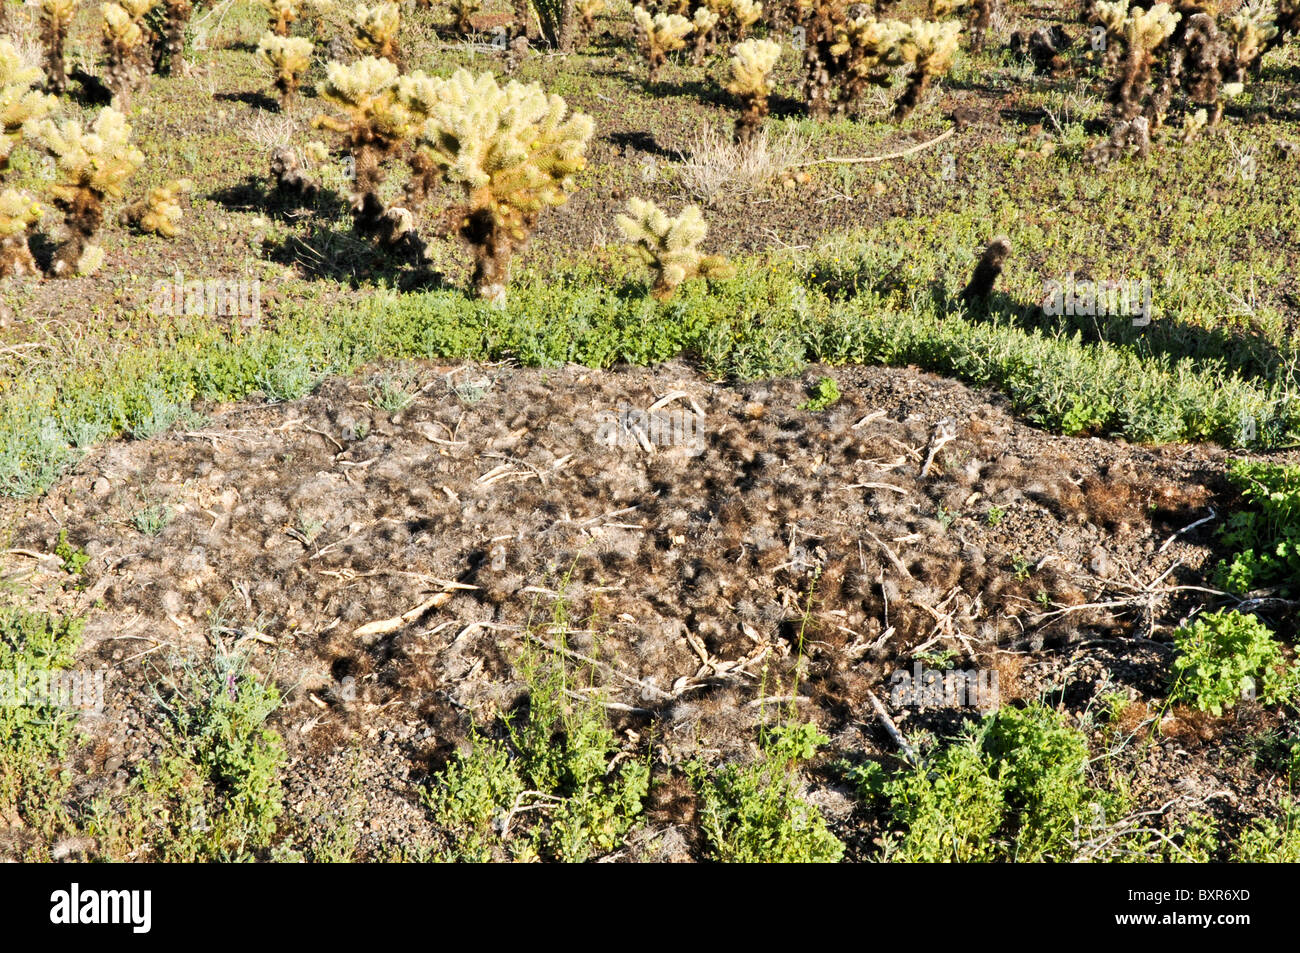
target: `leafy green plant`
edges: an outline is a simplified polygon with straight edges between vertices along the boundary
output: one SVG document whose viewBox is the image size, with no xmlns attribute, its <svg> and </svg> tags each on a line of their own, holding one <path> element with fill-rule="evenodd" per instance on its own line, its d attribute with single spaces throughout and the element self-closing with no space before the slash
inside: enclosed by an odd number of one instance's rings
<svg viewBox="0 0 1300 953">
<path fill-rule="evenodd" d="M 811 411 L 821 411 L 827 409 L 839 400 L 842 395 L 835 380 L 827 376 L 822 376 L 810 387 L 810 396 L 808 400 L 799 405 L 799 409 Z"/>
<path fill-rule="evenodd" d="M 142 534 L 148 536 L 158 536 L 172 519 L 174 515 L 174 510 L 170 505 L 163 503 L 154 503 L 137 510 L 132 517 L 132 525 Z"/>
<path fill-rule="evenodd" d="M 772 728 L 764 728 L 760 736 L 760 756 L 749 764 L 731 764 L 711 772 L 698 762 L 690 769 L 702 804 L 700 823 L 708 843 L 710 856 L 724 862 L 837 862 L 844 854 L 844 845 L 828 829 L 820 812 L 799 795 L 799 766 L 811 758 L 828 740 L 812 723 L 792 722 Z"/>
<path fill-rule="evenodd" d="M 579 862 L 613 851 L 639 818 L 649 782 L 649 762 L 623 755 L 597 696 L 579 691 L 581 683 L 566 667 L 562 654 L 528 647 L 517 664 L 528 690 L 526 707 L 502 717 L 493 736 L 472 729 L 469 751 L 456 753 L 424 796 L 446 838 L 451 859 L 482 862 L 502 855 Z M 562 638 L 564 603 L 557 602 L 554 630 L 551 638 Z"/>
<path fill-rule="evenodd" d="M 1234 860 L 1245 863 L 1300 863 L 1300 805 L 1288 799 L 1282 802 L 1280 819 L 1258 818 L 1239 837 Z"/>
<path fill-rule="evenodd" d="M 55 549 L 55 554 L 62 562 L 63 570 L 73 576 L 80 576 L 91 558 L 86 551 L 70 543 L 66 529 L 61 529 L 58 538 Z"/>
<path fill-rule="evenodd" d="M 1170 702 L 1185 702 L 1220 716 L 1224 709 L 1233 707 L 1246 691 L 1254 692 L 1264 705 L 1293 701 L 1300 687 L 1300 668 L 1285 659 L 1281 646 L 1270 629 L 1252 615 L 1231 610 L 1204 615 L 1175 631 L 1174 642 L 1179 654 L 1173 662 L 1173 681 L 1169 696 Z"/>
<path fill-rule="evenodd" d="M 1240 491 L 1244 507 L 1232 514 L 1220 534 L 1220 541 L 1230 549 L 1231 555 L 1217 565 L 1218 582 L 1225 588 L 1238 594 L 1276 585 L 1283 595 L 1300 591 L 1300 466 L 1234 459 L 1228 464 L 1227 475 L 1230 483 Z"/>
</svg>

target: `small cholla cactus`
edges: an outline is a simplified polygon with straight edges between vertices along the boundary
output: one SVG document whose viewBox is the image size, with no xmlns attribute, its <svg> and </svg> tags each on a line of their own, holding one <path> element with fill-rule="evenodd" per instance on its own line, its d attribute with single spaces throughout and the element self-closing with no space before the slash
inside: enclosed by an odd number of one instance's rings
<svg viewBox="0 0 1300 953">
<path fill-rule="evenodd" d="M 579 22 L 584 32 L 589 34 L 594 30 L 596 17 L 607 10 L 606 0 L 576 0 L 575 9 L 579 16 Z"/>
<path fill-rule="evenodd" d="M 720 20 L 720 14 L 711 10 L 706 5 L 696 8 L 692 17 L 692 41 L 693 51 L 692 60 L 695 66 L 701 65 L 708 54 L 713 51 L 715 32 Z"/>
<path fill-rule="evenodd" d="M 44 50 L 44 64 L 51 92 L 61 94 L 65 91 L 67 82 L 64 55 L 67 32 L 80 0 L 28 0 L 28 4 L 38 8 L 41 28 L 41 40 Z"/>
<path fill-rule="evenodd" d="M 641 49 L 649 64 L 648 81 L 654 82 L 660 68 L 666 61 L 667 53 L 682 49 L 686 43 L 686 38 L 693 30 L 692 22 L 680 15 L 659 13 L 652 17 L 643 7 L 633 7 L 633 17 Z"/>
<path fill-rule="evenodd" d="M 54 276 L 65 276 L 80 269 L 79 264 L 103 221 L 105 199 L 121 197 L 126 179 L 144 162 L 144 155 L 130 144 L 131 128 L 121 113 L 110 107 L 101 111 L 90 129 L 86 132 L 78 121 L 71 120 L 58 124 L 49 119 L 28 122 L 24 135 L 39 142 L 54 155 L 60 178 L 51 189 L 56 207 L 64 212 L 69 237 L 55 253 L 51 268 Z"/>
<path fill-rule="evenodd" d="M 353 43 L 360 52 L 389 60 L 400 65 L 397 42 L 400 25 L 400 9 L 397 3 L 385 2 L 372 7 L 359 3 L 352 12 L 351 19 L 355 32 Z"/>
<path fill-rule="evenodd" d="M 348 66 L 335 62 L 328 64 L 326 81 L 317 88 L 319 97 L 342 108 L 346 114 L 345 120 L 319 114 L 313 121 L 313 127 L 326 128 L 342 134 L 354 164 L 354 192 L 351 199 L 355 227 L 364 234 L 377 235 L 385 244 L 400 238 L 389 230 L 390 219 L 377 193 L 384 176 L 382 164 L 396 152 L 413 128 L 412 112 L 398 97 L 398 68 L 390 60 L 367 57 Z"/>
<path fill-rule="evenodd" d="M 28 228 L 41 218 L 42 212 L 41 206 L 24 193 L 11 188 L 0 192 L 0 277 L 12 277 L 37 274 L 38 269 L 28 246 Z"/>
<path fill-rule="evenodd" d="M 147 48 L 145 28 L 131 10 L 139 4 L 129 6 L 113 2 L 101 5 L 103 41 L 108 62 L 105 72 L 106 84 L 115 96 L 124 102 L 141 77 L 141 68 Z"/>
<path fill-rule="evenodd" d="M 705 0 L 708 7 L 720 16 L 723 30 L 730 36 L 738 40 L 743 39 L 751 26 L 761 18 L 763 11 L 763 4 L 754 0 Z"/>
<path fill-rule="evenodd" d="M 269 14 L 268 28 L 275 34 L 288 37 L 291 24 L 302 15 L 302 0 L 260 0 L 260 4 Z"/>
<path fill-rule="evenodd" d="M 1280 31 L 1274 20 L 1275 10 L 1264 0 L 1244 5 L 1235 14 L 1224 21 L 1223 29 L 1232 45 L 1235 69 L 1230 81 L 1238 83 L 1244 82 L 1246 74 L 1255 70 L 1262 55 L 1277 38 Z"/>
<path fill-rule="evenodd" d="M 722 277 L 731 270 L 725 260 L 717 256 L 703 256 L 697 247 L 707 234 L 707 226 L 698 207 L 690 204 L 676 217 L 670 217 L 652 201 L 633 197 L 628 202 L 628 214 L 616 216 L 616 224 L 627 240 L 633 244 L 633 250 L 650 268 L 653 278 L 652 295 L 661 301 L 669 298 L 683 281 L 693 277 Z"/>
<path fill-rule="evenodd" d="M 186 29 L 193 10 L 191 0 L 162 0 L 163 13 L 161 25 L 153 37 L 153 63 L 155 71 L 162 75 L 170 75 L 183 61 Z"/>
<path fill-rule="evenodd" d="M 105 259 L 105 253 L 101 246 L 94 244 L 87 244 L 73 266 L 73 274 L 78 277 L 85 277 L 93 274 L 101 268 Z"/>
<path fill-rule="evenodd" d="M 298 91 L 301 75 L 309 67 L 313 45 L 309 39 L 297 37 L 282 37 L 268 31 L 260 39 L 257 51 L 263 59 L 275 72 L 274 87 L 279 94 L 282 110 L 286 110 Z"/>
<path fill-rule="evenodd" d="M 455 18 L 455 31 L 461 35 L 470 35 L 474 30 L 472 19 L 481 9 L 482 4 L 481 0 L 451 0 L 451 5 Z"/>
<path fill-rule="evenodd" d="M 126 206 L 121 215 L 121 223 L 135 227 L 143 232 L 156 234 L 165 238 L 172 238 L 180 233 L 179 223 L 183 216 L 182 197 L 192 191 L 192 182 L 187 179 L 167 181 L 163 186 L 151 189 L 141 201 Z"/>
<path fill-rule="evenodd" d="M 771 73 L 782 52 L 781 44 L 768 40 L 746 40 L 733 47 L 730 63 L 730 80 L 725 88 L 742 101 L 742 112 L 736 124 L 736 136 L 738 141 L 747 143 L 757 130 L 768 111 L 768 99 L 773 87 L 770 78 Z"/>
<path fill-rule="evenodd" d="M 585 153 L 594 128 L 591 118 L 582 114 L 568 115 L 568 106 L 560 96 L 546 95 L 538 85 L 512 82 L 501 88 L 489 71 L 476 77 L 461 69 L 448 80 L 432 79 L 435 89 L 431 114 L 416 134 L 416 146 L 430 165 L 441 171 L 448 182 L 461 187 L 465 198 L 458 230 L 474 254 L 473 287 L 479 296 L 494 303 L 504 304 L 513 254 L 525 248 L 543 208 L 564 204 L 573 186 L 573 176 L 586 167 Z"/>
<path fill-rule="evenodd" d="M 21 55 L 9 39 L 0 39 L 0 128 L 0 169 L 6 169 L 13 146 L 22 138 L 25 124 L 33 120 L 40 120 L 59 107 L 57 97 L 45 94 L 33 88 L 43 79 L 40 68 L 25 65 Z"/>
<path fill-rule="evenodd" d="M 906 87 L 896 106 L 895 115 L 900 118 L 907 116 L 919 105 L 933 79 L 943 75 L 950 69 L 958 46 L 962 26 L 956 22 L 927 22 L 915 18 L 900 43 L 903 59 L 914 65 Z"/>
<path fill-rule="evenodd" d="M 1150 92 L 1149 81 L 1156 52 L 1173 33 L 1182 16 L 1172 11 L 1167 3 L 1158 3 L 1148 10 L 1136 9 L 1128 11 L 1120 29 L 1125 51 L 1119 76 L 1111 87 L 1109 99 L 1119 120 L 1132 120 L 1142 113 L 1144 100 Z"/>
</svg>

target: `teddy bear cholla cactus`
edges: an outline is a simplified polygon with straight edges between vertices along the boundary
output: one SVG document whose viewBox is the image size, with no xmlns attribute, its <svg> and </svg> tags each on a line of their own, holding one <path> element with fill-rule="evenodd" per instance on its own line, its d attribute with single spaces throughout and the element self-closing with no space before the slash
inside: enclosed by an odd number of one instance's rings
<svg viewBox="0 0 1300 953">
<path fill-rule="evenodd" d="M 901 55 L 905 62 L 914 64 L 906 87 L 896 106 L 895 115 L 900 118 L 906 117 L 919 105 L 934 78 L 944 75 L 951 67 L 958 45 L 962 28 L 957 22 L 929 22 L 913 19 L 900 40 Z"/>
<path fill-rule="evenodd" d="M 0 192 L 0 277 L 13 277 L 37 274 L 38 270 L 28 245 L 28 228 L 42 217 L 41 206 L 24 193 L 11 188 Z"/>
<path fill-rule="evenodd" d="M 585 153 L 594 128 L 591 118 L 583 114 L 570 114 L 563 98 L 545 94 L 538 85 L 512 82 L 501 88 L 489 71 L 476 77 L 461 69 L 448 80 L 433 79 L 435 94 L 429 117 L 416 133 L 416 143 L 426 160 L 464 193 L 458 233 L 472 249 L 474 261 L 473 285 L 480 298 L 504 304 L 512 256 L 526 246 L 543 208 L 564 204 L 573 186 L 573 176 L 586 166 Z"/>
<path fill-rule="evenodd" d="M 153 63 L 155 71 L 162 75 L 169 75 L 181 64 L 184 50 L 186 29 L 193 11 L 192 3 L 188 0 L 162 0 L 163 13 L 160 27 L 153 36 Z"/>
<path fill-rule="evenodd" d="M 0 169 L 7 168 L 10 152 L 23 135 L 25 124 L 30 121 L 42 119 L 58 107 L 58 97 L 42 93 L 32 88 L 44 78 L 40 68 L 26 65 L 14 44 L 6 39 L 0 39 L 0 128 Z"/>
<path fill-rule="evenodd" d="M 268 27 L 274 34 L 288 37 L 291 24 L 302 15 L 303 0 L 260 0 L 260 5 L 268 12 Z"/>
<path fill-rule="evenodd" d="M 607 10 L 606 0 L 576 0 L 575 9 L 579 17 L 579 22 L 584 32 L 588 34 L 594 30 L 596 17 Z"/>
<path fill-rule="evenodd" d="M 633 197 L 628 201 L 627 214 L 616 216 L 616 224 L 635 252 L 650 268 L 654 280 L 650 291 L 659 301 L 669 298 L 683 281 L 695 277 L 723 277 L 731 268 L 721 256 L 703 256 L 697 247 L 707 234 L 707 225 L 698 206 L 688 204 L 677 217 L 671 217 L 652 201 Z"/>
<path fill-rule="evenodd" d="M 309 67 L 313 45 L 309 39 L 297 37 L 281 37 L 269 31 L 262 35 L 257 50 L 261 57 L 275 72 L 274 87 L 279 94 L 282 110 L 287 109 L 298 91 L 301 75 Z"/>
<path fill-rule="evenodd" d="M 697 66 L 702 64 L 706 55 L 712 51 L 717 27 L 721 19 L 720 14 L 711 10 L 706 6 L 700 6 L 694 12 L 692 18 L 692 62 Z"/>
<path fill-rule="evenodd" d="M 64 55 L 67 32 L 80 0 L 29 0 L 29 5 L 35 6 L 39 13 L 41 40 L 44 51 L 44 65 L 49 81 L 49 88 L 53 93 L 62 94 L 66 89 L 67 82 Z"/>
<path fill-rule="evenodd" d="M 720 16 L 723 30 L 730 36 L 738 40 L 744 39 L 750 27 L 759 21 L 763 12 L 763 4 L 754 0 L 705 0 L 708 7 Z"/>
<path fill-rule="evenodd" d="M 183 216 L 182 197 L 192 191 L 192 183 L 189 179 L 170 180 L 163 185 L 149 190 L 142 200 L 125 207 L 120 217 L 123 224 L 131 225 L 143 232 L 156 234 L 165 238 L 172 238 L 180 233 L 179 223 Z"/>
<path fill-rule="evenodd" d="M 328 63 L 326 80 L 318 88 L 319 97 L 344 109 L 347 118 L 341 119 L 322 114 L 313 119 L 313 127 L 330 129 L 341 134 L 354 162 L 354 192 L 352 196 L 352 213 L 357 231 L 377 236 L 384 244 L 396 245 L 408 231 L 406 219 L 398 212 L 385 209 L 377 193 L 384 176 L 382 163 L 395 154 L 412 129 L 413 114 L 398 97 L 398 69 L 391 61 L 374 57 L 366 57 L 348 66 L 335 62 Z"/>
<path fill-rule="evenodd" d="M 472 19 L 481 9 L 481 0 L 451 0 L 452 11 L 455 17 L 454 27 L 456 32 L 461 35 L 469 35 L 474 31 Z"/>
<path fill-rule="evenodd" d="M 1108 98 L 1120 120 L 1132 120 L 1142 113 L 1144 100 L 1151 91 L 1149 84 L 1156 53 L 1174 32 L 1181 18 L 1180 14 L 1172 12 L 1167 3 L 1158 3 L 1147 10 L 1137 9 L 1127 10 L 1123 20 L 1119 23 L 1118 32 L 1124 51 L 1120 74 L 1112 86 Z M 1109 33 L 1113 30 L 1119 6 L 1098 2 L 1098 13 Z"/>
<path fill-rule="evenodd" d="M 659 70 L 666 61 L 667 54 L 683 48 L 686 43 L 686 38 L 693 30 L 693 24 L 682 15 L 658 13 L 652 17 L 643 7 L 633 7 L 633 17 L 640 47 L 649 64 L 648 80 L 654 82 Z"/>
<path fill-rule="evenodd" d="M 906 62 L 903 42 L 908 35 L 909 27 L 901 21 L 876 19 L 872 17 L 858 17 L 836 26 L 833 32 L 833 41 L 828 50 L 841 81 L 841 91 L 838 105 L 842 108 L 859 101 L 871 86 L 881 87 L 888 86 L 890 79 L 889 68 Z"/>
<path fill-rule="evenodd" d="M 126 98 L 142 77 L 142 69 L 148 49 L 145 39 L 147 30 L 142 19 L 152 5 L 146 0 L 124 0 L 120 3 L 112 2 L 102 5 L 102 36 L 108 63 L 105 72 L 105 82 L 116 97 Z"/>
<path fill-rule="evenodd" d="M 400 8 L 396 3 L 387 2 L 371 7 L 358 3 L 350 16 L 355 31 L 354 46 L 362 53 L 384 58 L 400 65 L 397 41 L 400 27 Z"/>
<path fill-rule="evenodd" d="M 730 79 L 725 89 L 742 100 L 742 110 L 736 124 L 736 139 L 741 142 L 748 142 L 761 124 L 768 111 L 768 100 L 773 87 L 770 76 L 781 53 L 781 44 L 768 40 L 746 40 L 733 47 L 730 63 Z"/>
<path fill-rule="evenodd" d="M 24 131 L 25 137 L 38 141 L 54 155 L 60 178 L 51 188 L 55 204 L 64 214 L 69 237 L 55 253 L 51 267 L 52 274 L 62 277 L 74 272 L 87 273 L 97 254 L 91 241 L 102 225 L 105 200 L 122 196 L 124 183 L 144 161 L 144 155 L 130 144 L 131 128 L 121 113 L 111 107 L 102 110 L 88 132 L 78 121 L 70 120 L 58 124 L 49 119 L 29 122 Z"/>
</svg>

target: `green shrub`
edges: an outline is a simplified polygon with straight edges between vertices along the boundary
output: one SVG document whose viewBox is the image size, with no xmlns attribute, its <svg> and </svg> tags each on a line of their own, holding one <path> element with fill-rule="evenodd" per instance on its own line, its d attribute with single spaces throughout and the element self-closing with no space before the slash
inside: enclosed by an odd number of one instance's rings
<svg viewBox="0 0 1300 953">
<path fill-rule="evenodd" d="M 811 758 L 828 739 L 819 733 L 813 724 L 796 722 L 764 730 L 760 738 L 760 757 L 744 765 L 728 765 L 711 772 L 697 762 L 691 770 L 701 802 L 701 827 L 708 843 L 709 856 L 723 862 L 770 862 L 787 863 L 838 862 L 844 854 L 844 844 L 829 831 L 818 809 L 801 798 L 798 793 L 799 765 Z"/>
<path fill-rule="evenodd" d="M 1220 535 L 1221 541 L 1231 550 L 1231 555 L 1218 563 L 1218 581 L 1226 589 L 1239 594 L 1275 585 L 1284 595 L 1300 593 L 1300 467 L 1233 459 L 1227 467 L 1229 482 L 1240 491 L 1244 507 L 1230 516 Z"/>
<path fill-rule="evenodd" d="M 1173 663 L 1173 681 L 1169 697 L 1170 702 L 1185 702 L 1217 716 L 1235 704 L 1245 691 L 1253 691 L 1262 703 L 1268 705 L 1291 701 L 1300 687 L 1300 668 L 1286 661 L 1272 631 L 1254 616 L 1233 611 L 1205 614 L 1173 634 L 1178 654 Z"/>
</svg>

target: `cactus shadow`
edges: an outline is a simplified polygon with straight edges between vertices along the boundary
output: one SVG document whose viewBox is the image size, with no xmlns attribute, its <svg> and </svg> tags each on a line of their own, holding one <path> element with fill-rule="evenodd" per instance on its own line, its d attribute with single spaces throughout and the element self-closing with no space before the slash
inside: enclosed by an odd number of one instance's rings
<svg viewBox="0 0 1300 953">
<path fill-rule="evenodd" d="M 279 101 L 261 92 L 251 91 L 243 91 L 239 92 L 224 92 L 215 94 L 213 98 L 217 101 L 242 103 L 256 109 L 272 112 L 283 112 Z"/>
<path fill-rule="evenodd" d="M 68 75 L 69 85 L 66 94 L 80 105 L 89 108 L 101 108 L 112 104 L 113 92 L 100 78 L 81 69 L 72 69 Z"/>
<path fill-rule="evenodd" d="M 343 196 L 330 189 L 321 189 L 312 201 L 305 203 L 301 200 L 283 195 L 276 190 L 267 187 L 261 179 L 250 175 L 242 183 L 210 192 L 205 197 L 230 211 L 260 211 L 279 221 L 298 221 L 307 209 L 320 216 L 331 219 L 336 219 L 348 211 L 349 205 Z"/>
<path fill-rule="evenodd" d="M 659 144 L 654 134 L 647 132 L 615 132 L 602 137 L 607 141 L 625 149 L 630 147 L 640 152 L 646 153 L 669 160 L 676 160 L 678 156 L 678 151 L 668 149 Z"/>
</svg>

